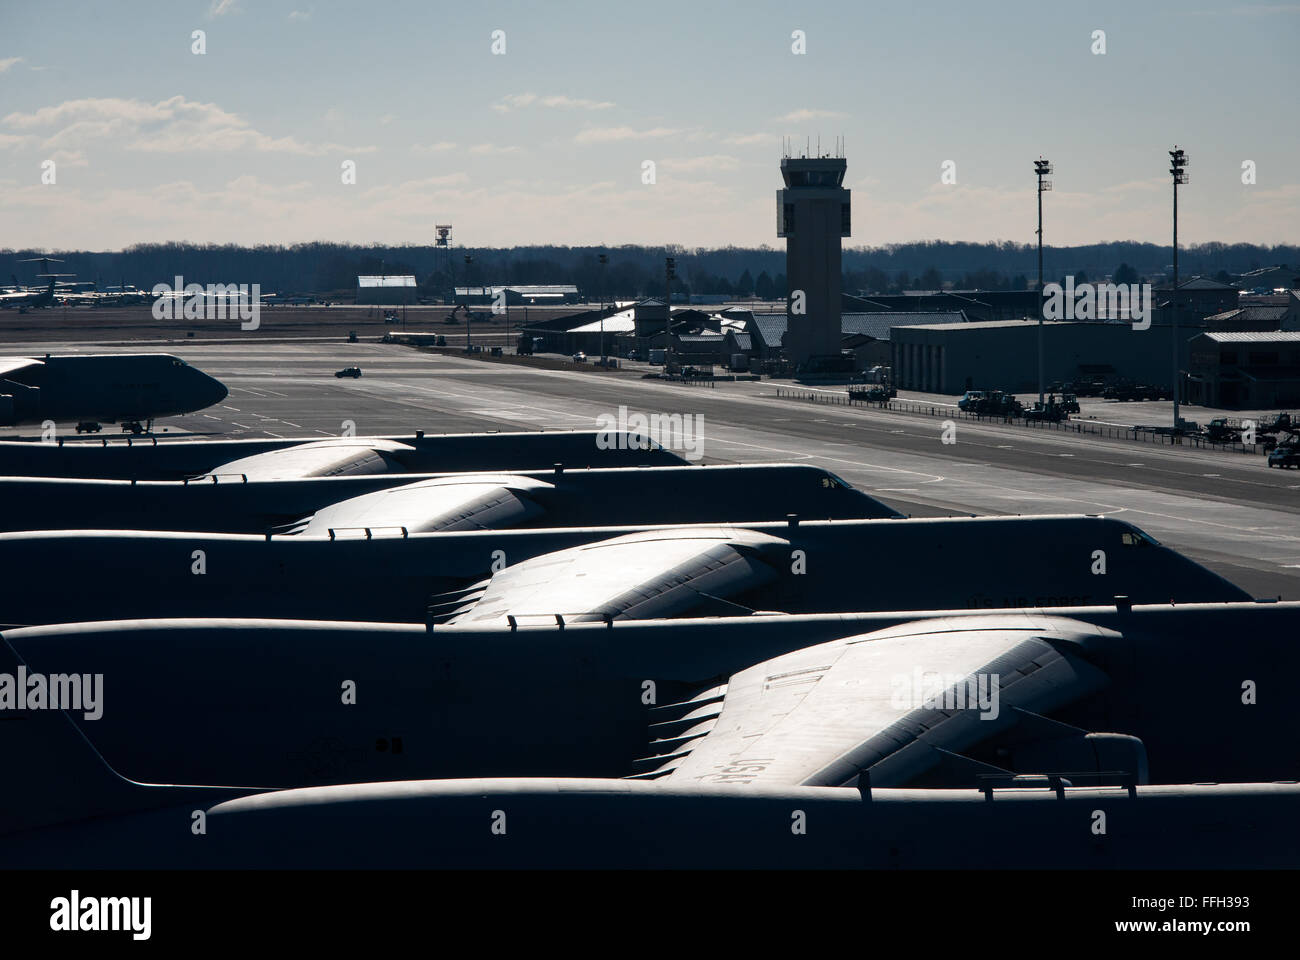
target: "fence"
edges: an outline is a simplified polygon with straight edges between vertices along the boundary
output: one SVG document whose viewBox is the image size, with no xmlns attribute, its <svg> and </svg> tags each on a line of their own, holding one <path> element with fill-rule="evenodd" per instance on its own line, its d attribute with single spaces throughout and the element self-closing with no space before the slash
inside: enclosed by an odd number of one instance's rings
<svg viewBox="0 0 1300 960">
<path fill-rule="evenodd" d="M 894 411 L 952 419 L 998 422 L 1030 429 L 1053 430 L 1093 435 L 1105 438 L 1157 444 L 1186 446 L 1202 449 L 1257 455 L 1266 452 L 1262 444 L 1216 443 L 1191 435 L 1178 435 L 1133 427 L 1119 427 L 1079 420 L 1049 421 L 1027 421 L 1017 418 L 998 416 L 982 416 L 962 411 L 955 406 L 906 400 L 870 401 L 853 399 L 845 395 L 804 391 L 777 386 L 778 398 L 802 399 L 817 403 L 847 406 L 870 406 Z"/>
</svg>

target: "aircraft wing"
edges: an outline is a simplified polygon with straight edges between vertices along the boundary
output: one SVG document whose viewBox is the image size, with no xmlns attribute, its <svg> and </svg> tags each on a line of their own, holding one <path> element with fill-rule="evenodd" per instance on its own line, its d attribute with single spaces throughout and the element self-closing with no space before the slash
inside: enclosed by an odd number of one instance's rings
<svg viewBox="0 0 1300 960">
<path fill-rule="evenodd" d="M 228 462 L 204 475 L 227 474 L 242 474 L 250 481 L 293 479 L 315 477 L 385 473 L 391 470 L 387 454 L 414 450 L 410 445 L 381 438 L 334 438 L 326 440 L 304 443 L 256 454 Z"/>
<path fill-rule="evenodd" d="M 43 361 L 38 359 L 21 357 L 0 357 L 0 377 L 4 375 L 34 366 L 43 365 Z"/>
<path fill-rule="evenodd" d="M 553 484 L 527 477 L 485 474 L 479 475 L 465 474 L 426 480 L 349 498 L 320 509 L 302 524 L 289 532 L 307 535 L 326 535 L 333 531 L 385 527 L 404 527 L 409 533 L 485 529 L 516 526 L 541 513 L 543 509 L 528 496 L 529 492 L 553 489 Z"/>
<path fill-rule="evenodd" d="M 712 604 L 727 603 L 726 598 L 763 586 L 777 577 L 773 564 L 790 549 L 787 540 L 748 530 L 721 527 L 687 530 L 662 530 L 628 535 L 538 556 L 497 572 L 480 596 L 454 611 L 448 622 L 462 624 L 501 624 L 510 616 L 555 618 L 556 614 L 571 622 L 679 616 Z"/>
<path fill-rule="evenodd" d="M 640 762 L 648 769 L 638 777 L 710 784 L 852 785 L 867 770 L 871 786 L 907 786 L 953 760 L 978 770 L 998 770 L 996 765 L 969 760 L 960 754 L 1005 733 L 1028 715 L 1058 739 L 1085 732 L 1038 716 L 1093 693 L 1107 683 L 1107 676 L 1080 656 L 1080 641 L 1113 632 L 1066 618 L 1018 614 L 918 621 L 810 647 L 757 664 L 687 702 L 659 708 L 664 721 L 652 728 L 651 755 Z"/>
</svg>

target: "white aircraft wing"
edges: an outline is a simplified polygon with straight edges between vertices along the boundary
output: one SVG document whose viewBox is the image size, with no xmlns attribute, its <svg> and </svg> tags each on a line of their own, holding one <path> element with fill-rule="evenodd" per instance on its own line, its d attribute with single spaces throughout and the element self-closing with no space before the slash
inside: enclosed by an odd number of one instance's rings
<svg viewBox="0 0 1300 960">
<path fill-rule="evenodd" d="M 756 665 L 732 676 L 727 684 L 679 706 L 680 716 L 661 724 L 657 741 L 652 741 L 645 777 L 708 784 L 850 785 L 866 770 L 872 786 L 904 786 L 944 762 L 944 752 L 956 754 L 1007 730 L 1022 716 L 1060 708 L 1101 688 L 1108 678 L 1070 649 L 1082 639 L 1111 633 L 1092 625 L 1062 618 L 1016 614 L 918 621 L 808 647 Z"/>
<path fill-rule="evenodd" d="M 243 475 L 250 481 L 294 479 L 314 477 L 388 473 L 391 467 L 384 453 L 413 450 L 410 445 L 380 438 L 335 438 L 298 444 L 253 455 L 228 462 L 210 471 L 207 475 L 220 474 Z"/>
<path fill-rule="evenodd" d="M 480 597 L 456 611 L 448 622 L 471 624 L 503 623 L 509 617 L 562 617 L 568 622 L 610 619 L 641 619 L 676 616 L 762 586 L 776 578 L 774 563 L 778 555 L 788 555 L 788 541 L 753 531 L 721 527 L 687 530 L 664 530 L 633 534 L 535 557 L 496 573 Z"/>
<path fill-rule="evenodd" d="M 478 475 L 465 474 L 426 480 L 362 495 L 332 504 L 319 510 L 294 532 L 306 535 L 326 535 L 333 531 L 404 527 L 409 533 L 485 529 L 516 526 L 541 513 L 541 507 L 528 497 L 529 492 L 552 489 L 553 484 L 527 477 L 488 474 Z"/>
<path fill-rule="evenodd" d="M 39 365 L 43 365 L 43 361 L 38 359 L 21 357 L 0 357 L 0 376 L 20 370 Z"/>
</svg>

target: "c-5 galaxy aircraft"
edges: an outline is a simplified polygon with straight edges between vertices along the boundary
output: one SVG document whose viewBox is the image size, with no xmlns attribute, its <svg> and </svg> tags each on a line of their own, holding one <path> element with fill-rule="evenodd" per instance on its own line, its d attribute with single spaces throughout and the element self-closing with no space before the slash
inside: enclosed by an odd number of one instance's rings
<svg viewBox="0 0 1300 960">
<path fill-rule="evenodd" d="M 371 624 L 234 620 L 137 621 L 6 630 L 0 638 L 0 683 L 8 677 L 9 702 L 0 740 L 9 780 L 0 795 L 0 867 L 77 868 L 781 867 L 1294 868 L 1300 864 L 1295 749 L 1300 723 L 1284 684 L 1300 667 L 1300 604 L 1231 603 L 959 613 L 951 611 L 450 628 Z"/>
<path fill-rule="evenodd" d="M 166 354 L 103 355 L 24 357 L 0 357 L 0 426 L 38 424 L 47 421 L 77 421 L 77 431 L 99 432 L 102 423 L 120 422 L 124 430 L 137 434 L 151 430 L 154 419 L 193 412 L 220 402 L 229 393 L 224 385 L 175 356 Z"/>
</svg>

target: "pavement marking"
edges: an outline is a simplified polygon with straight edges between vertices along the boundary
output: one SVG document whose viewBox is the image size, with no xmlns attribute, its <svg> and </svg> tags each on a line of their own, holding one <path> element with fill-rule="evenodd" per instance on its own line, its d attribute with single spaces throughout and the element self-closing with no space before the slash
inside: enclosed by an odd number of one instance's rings
<svg viewBox="0 0 1300 960">
<path fill-rule="evenodd" d="M 226 405 L 222 405 L 224 409 L 227 409 L 236 412 L 240 412 L 238 408 L 236 408 Z"/>
</svg>

